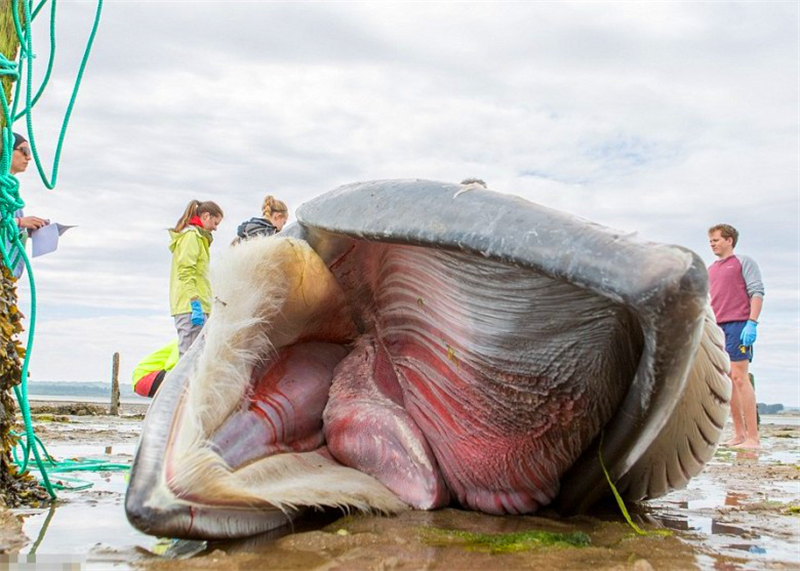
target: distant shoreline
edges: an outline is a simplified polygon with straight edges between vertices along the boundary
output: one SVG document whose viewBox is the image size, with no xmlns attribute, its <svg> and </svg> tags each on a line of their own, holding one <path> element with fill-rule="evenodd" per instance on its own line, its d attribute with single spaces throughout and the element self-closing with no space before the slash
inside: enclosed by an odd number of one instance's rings
<svg viewBox="0 0 800 571">
<path fill-rule="evenodd" d="M 62 409 L 58 414 L 75 414 L 67 410 L 71 407 L 80 406 L 103 409 L 104 414 L 108 414 L 110 407 L 110 400 L 92 397 L 77 397 L 34 395 L 29 395 L 28 400 L 31 410 L 34 414 L 39 410 L 46 412 Z M 120 415 L 145 415 L 150 405 L 150 399 L 137 401 L 130 399 L 121 399 L 120 404 Z M 81 412 L 77 414 L 85 414 Z"/>
<path fill-rule="evenodd" d="M 96 404 L 101 405 L 110 405 L 110 396 L 92 396 L 82 395 L 78 396 L 72 395 L 42 395 L 29 393 L 28 398 L 29 402 L 45 402 L 68 403 Z M 148 406 L 151 400 L 140 397 L 133 397 L 120 397 L 120 404 L 141 405 Z"/>
</svg>

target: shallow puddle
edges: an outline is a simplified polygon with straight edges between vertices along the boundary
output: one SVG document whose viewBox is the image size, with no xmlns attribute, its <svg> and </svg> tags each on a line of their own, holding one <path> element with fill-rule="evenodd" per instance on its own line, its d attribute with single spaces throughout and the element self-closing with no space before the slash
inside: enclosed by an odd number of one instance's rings
<svg viewBox="0 0 800 571">
<path fill-rule="evenodd" d="M 20 552 L 27 555 L 43 554 L 63 556 L 70 561 L 74 555 L 81 562 L 84 569 L 130 568 L 129 561 L 140 558 L 136 547 L 153 545 L 156 540 L 135 530 L 128 522 L 124 512 L 124 500 L 127 473 L 113 472 L 84 473 L 73 476 L 94 484 L 92 488 L 81 491 L 59 490 L 57 502 L 48 509 L 26 510 L 16 510 L 23 518 L 23 531 L 32 541 Z M 120 462 L 120 456 L 107 457 L 111 461 Z M 91 452 L 91 457 L 101 457 L 97 453 Z M 53 475 L 53 480 L 59 480 L 59 475 Z M 56 446 L 48 448 L 55 453 Z"/>
<path fill-rule="evenodd" d="M 700 476 L 691 481 L 688 488 L 642 506 L 629 506 L 639 524 L 649 530 L 670 529 L 672 536 L 637 536 L 616 511 L 596 513 L 594 517 L 571 518 L 520 516 L 497 517 L 453 509 L 424 512 L 410 511 L 393 518 L 357 515 L 342 517 L 340 512 L 312 513 L 290 527 L 243 540 L 211 543 L 153 538 L 130 527 L 124 513 L 126 472 L 85 472 L 75 476 L 95 484 L 85 491 L 61 490 L 57 504 L 49 509 L 17 510 L 29 540 L 19 557 L 49 561 L 76 562 L 81 569 L 241 569 L 264 568 L 297 569 L 545 569 L 640 570 L 707 569 L 719 570 L 800 568 L 800 517 L 789 508 L 800 505 L 800 473 L 799 426 L 763 426 L 763 449 L 757 452 L 721 449 Z M 48 421 L 44 427 L 48 451 L 58 458 L 88 457 L 129 464 L 133 457 L 140 420 L 79 418 L 62 423 Z M 586 547 L 529 541 L 541 532 L 560 534 L 582 533 L 589 539 Z"/>
<path fill-rule="evenodd" d="M 698 563 L 701 568 L 726 569 L 772 569 L 800 567 L 800 518 L 788 509 L 800 504 L 800 450 L 795 444 L 800 433 L 797 426 L 762 426 L 762 448 L 756 452 L 721 448 L 699 477 L 692 480 L 686 490 L 678 491 L 648 504 L 651 516 L 666 527 L 684 532 L 681 539 L 698 550 Z"/>
</svg>

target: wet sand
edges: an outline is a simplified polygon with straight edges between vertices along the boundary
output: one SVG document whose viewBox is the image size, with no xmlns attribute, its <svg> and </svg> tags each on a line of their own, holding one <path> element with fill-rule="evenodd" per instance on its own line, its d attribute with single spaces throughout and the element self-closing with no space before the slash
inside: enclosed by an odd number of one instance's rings
<svg viewBox="0 0 800 571">
<path fill-rule="evenodd" d="M 633 532 L 613 505 L 602 507 L 589 516 L 565 519 L 546 512 L 536 517 L 498 517 L 451 509 L 428 512 L 408 512 L 392 518 L 359 515 L 343 516 L 337 512 L 315 514 L 291 528 L 241 541 L 209 543 L 158 539 L 136 532 L 124 516 L 125 472 L 84 473 L 78 476 L 95 485 L 84 491 L 61 490 L 58 501 L 50 508 L 32 508 L 0 512 L 0 548 L 22 561 L 74 562 L 84 569 L 147 569 L 168 571 L 182 569 L 440 569 L 540 569 L 645 570 L 702 569 L 800 569 L 800 423 L 797 417 L 765 417 L 761 432 L 763 447 L 757 452 L 721 448 L 703 473 L 684 490 L 639 506 L 629 506 L 635 521 L 647 531 L 670 530 L 672 534 L 640 536 Z M 34 408 L 37 434 L 56 458 L 89 457 L 130 464 L 140 432 L 141 414 L 128 414 L 121 417 L 76 415 L 52 402 L 47 410 L 38 402 Z M 487 543 L 455 532 L 472 532 L 496 539 L 494 535 L 541 531 L 563 534 L 584 533 L 589 545 L 569 546 L 543 544 L 506 535 L 497 543 Z"/>
</svg>

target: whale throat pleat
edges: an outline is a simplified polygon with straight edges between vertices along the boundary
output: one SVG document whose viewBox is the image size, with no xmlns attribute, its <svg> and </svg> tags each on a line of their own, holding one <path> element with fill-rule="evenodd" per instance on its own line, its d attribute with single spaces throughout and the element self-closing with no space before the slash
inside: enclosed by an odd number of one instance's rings
<svg viewBox="0 0 800 571">
<path fill-rule="evenodd" d="M 637 324 L 623 307 L 569 283 L 550 278 L 530 268 L 520 268 L 470 255 L 400 245 L 360 244 L 339 260 L 334 270 L 347 295 L 358 296 L 364 311 L 358 316 L 371 340 L 371 350 L 384 355 L 403 400 L 395 405 L 419 430 L 434 456 L 425 469 L 426 501 L 441 502 L 437 478 L 443 478 L 451 494 L 463 505 L 491 513 L 529 513 L 552 501 L 558 492 L 558 479 L 594 438 L 614 410 L 632 380 L 642 346 Z M 392 490 L 402 487 L 385 482 L 389 476 L 396 480 L 402 471 L 386 469 L 386 477 L 372 466 L 359 465 L 360 454 L 349 455 L 339 446 L 340 461 L 375 476 Z M 349 441 L 363 445 L 376 423 L 365 420 L 361 425 L 356 420 L 348 424 Z M 350 370 L 336 372 L 328 412 L 333 412 L 337 386 L 358 384 Z M 326 419 L 326 435 L 330 444 L 337 431 Z M 385 436 L 387 449 L 401 436 Z M 373 372 L 372 386 L 387 382 Z M 384 409 L 392 400 L 382 395 Z M 414 481 L 423 486 L 416 471 Z"/>
</svg>

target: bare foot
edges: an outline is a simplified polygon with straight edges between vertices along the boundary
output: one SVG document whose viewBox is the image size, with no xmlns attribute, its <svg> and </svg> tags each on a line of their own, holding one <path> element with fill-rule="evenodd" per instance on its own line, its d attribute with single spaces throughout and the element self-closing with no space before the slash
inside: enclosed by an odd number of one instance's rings
<svg viewBox="0 0 800 571">
<path fill-rule="evenodd" d="M 744 437 L 735 437 L 735 436 L 729 440 L 725 442 L 721 443 L 721 446 L 726 447 L 735 447 L 740 445 L 745 441 Z"/>
<path fill-rule="evenodd" d="M 760 449 L 760 444 L 759 440 L 749 439 L 750 440 L 745 440 L 738 444 L 732 446 L 742 449 Z"/>
</svg>

